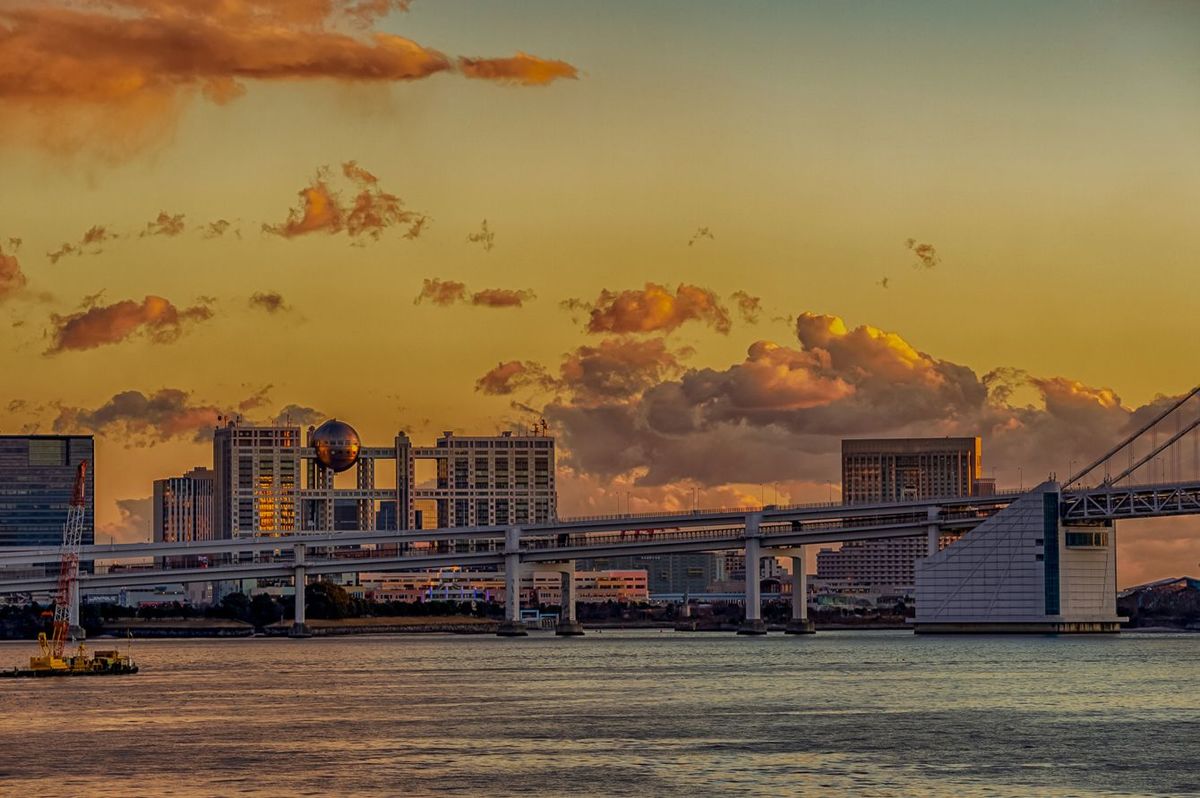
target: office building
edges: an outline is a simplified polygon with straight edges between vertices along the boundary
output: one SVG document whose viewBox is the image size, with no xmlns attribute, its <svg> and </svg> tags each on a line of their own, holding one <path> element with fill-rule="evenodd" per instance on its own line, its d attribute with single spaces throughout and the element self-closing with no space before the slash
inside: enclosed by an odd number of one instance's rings
<svg viewBox="0 0 1200 798">
<path fill-rule="evenodd" d="M 72 498 L 78 463 L 89 461 L 84 492 L 85 506 L 82 545 L 94 544 L 94 491 L 95 471 L 94 440 L 92 436 L 56 435 L 0 435 L 0 547 L 31 546 L 51 548 L 61 545 L 64 525 Z"/>
<path fill-rule="evenodd" d="M 939 438 L 857 439 L 842 441 L 842 502 L 849 504 L 904 502 L 941 497 L 960 497 L 995 492 L 992 483 L 982 479 L 981 441 L 979 437 Z M 840 550 L 823 549 L 817 554 L 817 575 L 819 579 L 835 580 L 864 589 L 891 588 L 901 591 L 911 591 L 915 583 L 915 562 L 928 554 L 925 536 L 845 543 Z"/>
<path fill-rule="evenodd" d="M 155 480 L 153 484 L 153 541 L 158 542 L 184 542 L 216 540 L 215 489 L 214 471 L 199 466 L 181 476 Z"/>
</svg>

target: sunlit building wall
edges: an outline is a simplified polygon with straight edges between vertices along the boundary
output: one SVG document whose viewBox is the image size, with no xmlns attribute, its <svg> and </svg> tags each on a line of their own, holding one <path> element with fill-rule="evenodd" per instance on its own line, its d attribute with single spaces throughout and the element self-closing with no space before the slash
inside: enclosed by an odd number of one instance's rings
<svg viewBox="0 0 1200 798">
<path fill-rule="evenodd" d="M 153 538 L 155 542 L 186 542 L 216 540 L 215 485 L 214 471 L 200 467 L 187 472 L 181 476 L 155 480 L 153 490 Z"/>
</svg>

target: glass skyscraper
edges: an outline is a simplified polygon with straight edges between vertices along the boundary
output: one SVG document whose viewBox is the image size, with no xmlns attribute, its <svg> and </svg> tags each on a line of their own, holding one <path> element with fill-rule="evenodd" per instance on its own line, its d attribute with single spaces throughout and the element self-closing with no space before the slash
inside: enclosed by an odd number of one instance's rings
<svg viewBox="0 0 1200 798">
<path fill-rule="evenodd" d="M 89 461 L 85 489 L 85 525 L 82 540 L 83 545 L 94 544 L 94 438 L 90 436 L 48 435 L 0 435 L 0 547 L 28 546 L 53 547 L 60 545 L 73 489 L 77 466 L 83 460 Z"/>
</svg>

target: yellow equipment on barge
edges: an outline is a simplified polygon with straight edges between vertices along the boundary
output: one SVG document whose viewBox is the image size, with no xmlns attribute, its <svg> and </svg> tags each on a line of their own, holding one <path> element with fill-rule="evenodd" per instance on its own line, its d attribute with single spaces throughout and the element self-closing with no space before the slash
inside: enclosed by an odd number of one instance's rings
<svg viewBox="0 0 1200 798">
<path fill-rule="evenodd" d="M 81 642 L 73 656 L 57 657 L 54 653 L 51 642 L 44 633 L 39 633 L 38 640 L 41 651 L 40 655 L 30 657 L 30 665 L 28 669 L 16 668 L 0 672 L 0 677 L 45 677 L 68 676 L 123 675 L 138 673 L 138 668 L 129 654 L 121 654 L 117 649 L 88 651 Z"/>
</svg>

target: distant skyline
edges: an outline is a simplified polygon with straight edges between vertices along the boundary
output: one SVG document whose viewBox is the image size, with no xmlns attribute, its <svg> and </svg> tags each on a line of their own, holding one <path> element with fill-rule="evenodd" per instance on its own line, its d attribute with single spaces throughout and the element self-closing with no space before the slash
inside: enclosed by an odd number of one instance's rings
<svg viewBox="0 0 1200 798">
<path fill-rule="evenodd" d="M 488 433 L 545 417 L 561 442 L 560 511 L 609 510 L 630 491 L 633 510 L 690 506 L 694 487 L 713 505 L 757 501 L 763 492 L 790 501 L 825 500 L 843 436 L 981 435 L 985 475 L 1028 486 L 1100 451 L 1155 403 L 1197 384 L 1200 172 L 1200 6 L 1190 3 L 548 3 L 233 0 L 0 1 L 0 370 L 0 430 L 96 433 L 98 535 L 133 536 L 154 479 L 211 463 L 207 434 L 219 413 L 347 419 L 371 443 L 405 430 L 424 440 L 445 429 Z M 1199 521 L 1121 525 L 1119 583 L 1200 571 Z"/>
</svg>

